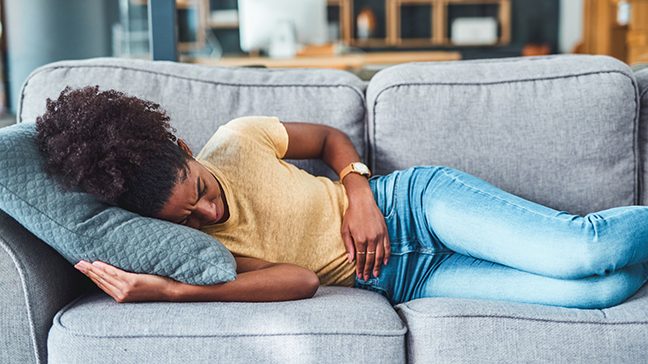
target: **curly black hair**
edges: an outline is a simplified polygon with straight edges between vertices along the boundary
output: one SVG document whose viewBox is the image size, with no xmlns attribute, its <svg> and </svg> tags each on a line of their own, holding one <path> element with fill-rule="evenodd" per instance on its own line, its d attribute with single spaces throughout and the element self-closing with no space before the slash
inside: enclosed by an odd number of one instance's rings
<svg viewBox="0 0 648 364">
<path fill-rule="evenodd" d="M 115 90 L 100 91 L 98 86 L 90 86 L 78 89 L 65 88 L 55 100 L 47 99 L 45 113 L 37 118 L 36 124 L 38 147 L 45 157 L 45 170 L 67 189 L 77 188 L 93 195 L 104 202 L 119 206 L 142 215 L 155 217 L 170 197 L 173 186 L 187 177 L 190 156 L 179 147 L 167 114 L 158 104 L 127 95 Z"/>
</svg>

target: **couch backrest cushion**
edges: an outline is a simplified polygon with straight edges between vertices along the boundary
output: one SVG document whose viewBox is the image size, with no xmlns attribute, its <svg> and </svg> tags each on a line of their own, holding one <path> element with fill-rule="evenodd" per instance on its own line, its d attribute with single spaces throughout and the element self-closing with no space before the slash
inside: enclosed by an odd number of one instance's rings
<svg viewBox="0 0 648 364">
<path fill-rule="evenodd" d="M 78 87 L 90 85 L 99 85 L 101 89 L 118 89 L 128 94 L 159 103 L 169 114 L 178 135 L 186 140 L 196 155 L 219 126 L 234 118 L 249 115 L 266 115 L 277 116 L 283 121 L 298 121 L 327 124 L 343 130 L 348 134 L 361 156 L 365 155 L 366 145 L 364 85 L 360 79 L 348 72 L 333 70 L 275 70 L 251 68 L 227 68 L 209 67 L 169 62 L 108 58 L 77 61 L 63 61 L 44 66 L 34 71 L 25 82 L 19 104 L 18 121 L 33 120 L 44 111 L 46 98 L 55 98 L 65 86 Z M 316 174 L 335 176 L 322 162 L 300 161 L 298 165 Z"/>
<path fill-rule="evenodd" d="M 369 124 L 370 162 L 375 172 L 382 174 L 414 165 L 447 165 L 471 173 L 515 194 L 558 209 L 576 213 L 585 213 L 615 206 L 638 203 L 638 154 L 636 148 L 636 133 L 638 121 L 638 95 L 636 82 L 631 70 L 621 62 L 604 56 L 555 56 L 548 57 L 442 63 L 418 63 L 396 66 L 378 73 L 372 80 L 367 91 Z"/>
<path fill-rule="evenodd" d="M 639 85 L 640 105 L 639 139 L 639 150 L 641 158 L 640 190 L 641 204 L 648 205 L 648 67 L 646 67 L 637 72 L 635 75 Z"/>
</svg>

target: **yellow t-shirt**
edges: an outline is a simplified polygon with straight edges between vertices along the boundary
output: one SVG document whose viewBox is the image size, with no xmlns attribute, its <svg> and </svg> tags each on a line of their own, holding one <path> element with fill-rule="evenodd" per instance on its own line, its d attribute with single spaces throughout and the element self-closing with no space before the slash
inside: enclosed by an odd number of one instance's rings
<svg viewBox="0 0 648 364">
<path fill-rule="evenodd" d="M 344 186 L 327 178 L 314 176 L 281 159 L 288 149 L 288 133 L 277 117 L 254 116 L 235 119 L 222 126 L 217 130 L 195 159 L 210 170 L 221 184 L 229 207 L 229 219 L 223 223 L 205 226 L 201 229 L 216 238 L 235 255 L 257 258 L 272 262 L 293 263 L 314 271 L 323 285 L 338 285 L 353 286 L 355 266 L 347 262 L 345 249 L 341 235 L 342 217 L 348 205 Z"/>
</svg>

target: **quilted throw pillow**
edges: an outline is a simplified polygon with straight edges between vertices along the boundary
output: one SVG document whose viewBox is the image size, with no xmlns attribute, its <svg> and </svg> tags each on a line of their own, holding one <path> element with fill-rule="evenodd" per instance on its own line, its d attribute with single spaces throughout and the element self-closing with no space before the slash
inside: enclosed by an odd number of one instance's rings
<svg viewBox="0 0 648 364">
<path fill-rule="evenodd" d="M 0 129 L 0 207 L 32 233 L 51 246 L 73 265 L 82 259 L 90 261 L 99 260 L 132 272 L 163 275 L 185 283 L 200 285 L 221 283 L 235 279 L 235 261 L 230 252 L 214 238 L 198 230 L 161 220 L 141 216 L 120 208 L 103 203 L 86 193 L 75 191 L 66 191 L 53 179 L 46 174 L 43 168 L 44 160 L 37 147 L 35 122 L 18 124 Z"/>
</svg>

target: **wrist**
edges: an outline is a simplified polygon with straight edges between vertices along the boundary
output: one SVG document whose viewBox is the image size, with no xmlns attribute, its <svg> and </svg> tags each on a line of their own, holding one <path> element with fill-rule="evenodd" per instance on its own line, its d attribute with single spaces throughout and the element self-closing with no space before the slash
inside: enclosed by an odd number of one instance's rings
<svg viewBox="0 0 648 364">
<path fill-rule="evenodd" d="M 373 197 L 369 184 L 368 179 L 364 176 L 352 173 L 344 178 L 343 182 L 347 195 L 347 196 L 350 201 L 359 198 L 365 198 L 368 196 Z"/>
<path fill-rule="evenodd" d="M 163 296 L 166 301 L 170 301 L 173 302 L 178 301 L 179 297 L 180 297 L 181 283 L 176 281 L 170 281 L 163 287 L 162 294 Z"/>
</svg>

